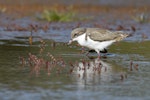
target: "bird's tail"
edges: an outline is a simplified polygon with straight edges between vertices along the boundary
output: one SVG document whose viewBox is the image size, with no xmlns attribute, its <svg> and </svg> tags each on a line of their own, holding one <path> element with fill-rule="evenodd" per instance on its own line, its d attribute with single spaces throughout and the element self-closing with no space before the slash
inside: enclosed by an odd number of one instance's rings
<svg viewBox="0 0 150 100">
<path fill-rule="evenodd" d="M 130 33 L 125 32 L 121 31 L 117 31 L 117 32 L 120 36 L 116 38 L 116 41 L 120 41 L 124 39 L 125 39 L 125 38 L 130 36 Z"/>
</svg>

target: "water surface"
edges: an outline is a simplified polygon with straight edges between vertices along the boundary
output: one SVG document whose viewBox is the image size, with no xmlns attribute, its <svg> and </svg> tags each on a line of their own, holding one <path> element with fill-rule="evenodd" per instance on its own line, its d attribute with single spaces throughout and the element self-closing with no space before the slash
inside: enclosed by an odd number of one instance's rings
<svg viewBox="0 0 150 100">
<path fill-rule="evenodd" d="M 66 64 L 66 69 L 70 67 L 70 62 L 77 66 L 83 66 L 83 60 L 90 64 L 91 67 L 85 71 L 83 70 L 79 71 L 76 67 L 70 75 L 67 70 L 63 73 L 57 75 L 55 71 L 48 77 L 47 72 L 43 71 L 40 72 L 40 75 L 36 76 L 35 74 L 30 74 L 30 68 L 26 66 L 27 67 L 22 67 L 20 63 L 19 56 L 23 56 L 26 58 L 28 57 L 28 53 L 30 52 L 36 55 L 39 55 L 39 42 L 34 46 L 26 46 L 24 42 L 23 45 L 13 45 L 18 42 L 11 41 L 12 45 L 8 44 L 0 45 L 0 66 L 1 64 L 0 71 L 0 96 L 1 100 L 20 100 L 20 99 L 24 100 L 28 99 L 47 100 L 51 99 L 58 100 L 62 100 L 71 99 L 75 100 L 79 99 L 88 100 L 98 99 L 115 100 L 117 99 L 128 100 L 134 99 L 139 100 L 149 100 L 150 96 L 149 88 L 150 81 L 149 76 L 150 78 L 149 69 L 150 61 L 149 48 L 147 48 L 150 42 L 149 41 L 137 43 L 133 42 L 122 42 L 114 45 L 110 47 L 109 54 L 107 58 L 103 58 L 99 61 L 103 66 L 100 73 L 94 72 L 93 69 L 94 63 L 97 64 L 97 54 L 90 54 L 91 59 L 80 53 L 81 49 L 75 45 L 68 46 L 63 43 L 56 43 L 56 47 L 54 48 L 51 47 L 52 42 L 48 40 L 45 40 L 48 45 L 44 53 L 51 52 L 55 57 L 61 56 L 64 60 Z M 130 64 L 132 60 L 134 65 L 138 63 L 138 70 L 133 67 L 133 71 L 130 70 Z M 10 42 L 9 40 L 5 42 Z M 123 79 L 120 77 L 123 76 Z M 130 49 L 127 48 L 130 47 Z"/>
</svg>

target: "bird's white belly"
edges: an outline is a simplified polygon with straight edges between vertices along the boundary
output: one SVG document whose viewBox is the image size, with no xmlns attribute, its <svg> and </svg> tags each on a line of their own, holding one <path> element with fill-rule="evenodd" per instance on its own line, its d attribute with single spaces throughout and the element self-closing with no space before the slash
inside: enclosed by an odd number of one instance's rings
<svg viewBox="0 0 150 100">
<path fill-rule="evenodd" d="M 105 48 L 106 48 L 111 45 L 114 41 L 115 40 L 105 41 L 104 42 L 94 41 L 92 40 L 88 37 L 87 41 L 84 41 L 87 43 L 85 43 L 87 47 L 92 48 L 90 49 L 94 49 L 103 50 Z"/>
<path fill-rule="evenodd" d="M 101 42 L 97 41 L 93 41 L 93 40 L 88 37 L 90 36 L 88 36 L 86 41 L 85 36 L 85 34 L 84 34 L 80 36 L 79 35 L 78 42 L 81 46 L 89 47 L 88 48 L 96 50 L 96 49 L 99 50 L 103 50 L 103 49 L 108 47 L 109 46 L 114 42 L 115 42 L 115 40 L 105 41 Z"/>
</svg>

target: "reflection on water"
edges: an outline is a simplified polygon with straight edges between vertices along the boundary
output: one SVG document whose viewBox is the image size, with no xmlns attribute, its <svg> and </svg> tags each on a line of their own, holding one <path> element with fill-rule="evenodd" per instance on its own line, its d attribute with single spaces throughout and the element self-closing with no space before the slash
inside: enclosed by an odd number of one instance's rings
<svg viewBox="0 0 150 100">
<path fill-rule="evenodd" d="M 44 100 L 48 100 L 52 99 L 56 100 L 64 100 L 68 99 L 77 100 L 77 99 L 81 100 L 93 100 L 97 99 L 114 100 L 118 99 L 125 100 L 132 100 L 130 99 L 137 100 L 149 100 L 150 96 L 149 86 L 150 82 L 150 72 L 149 74 L 150 66 L 148 48 L 144 48 L 148 45 L 148 41 L 147 43 L 140 44 L 140 47 L 135 52 L 136 43 L 129 43 L 117 44 L 117 46 L 111 47 L 112 53 L 116 53 L 114 57 L 107 57 L 109 58 L 99 60 L 95 58 L 93 59 L 89 59 L 83 55 L 79 54 L 79 48 L 75 46 L 69 47 L 61 43 L 56 43 L 55 50 L 51 46 L 51 41 L 46 41 L 47 45 L 44 55 L 45 54 L 46 56 L 47 52 L 51 52 L 55 56 L 59 56 L 61 55 L 64 60 L 66 64 L 66 69 L 72 67 L 68 64 L 73 62 L 73 66 L 76 66 L 71 74 L 66 70 L 66 73 L 56 74 L 55 72 L 49 76 L 43 71 L 41 71 L 40 75 L 37 77 L 31 74 L 28 66 L 21 67 L 19 61 L 19 56 L 23 56 L 23 57 L 27 58 L 29 52 L 35 55 L 39 56 L 39 49 L 38 44 L 33 46 L 27 46 L 21 45 L 23 46 L 9 45 L 0 45 L 0 100 L 25 100 L 29 99 Z M 134 64 L 139 64 L 139 70 L 135 70 L 131 71 L 129 69 L 130 64 L 130 60 L 132 60 Z M 130 50 L 125 49 L 130 46 Z M 145 51 L 143 54 L 143 50 Z"/>
<path fill-rule="evenodd" d="M 116 66 L 106 61 L 98 59 L 98 58 L 88 61 L 84 61 L 80 62 L 75 66 L 77 66 L 74 70 L 75 77 L 79 85 L 96 84 L 111 82 L 115 82 L 123 80 L 125 78 L 127 78 L 126 73 L 125 75 L 126 69 L 124 69 L 118 66 Z"/>
</svg>

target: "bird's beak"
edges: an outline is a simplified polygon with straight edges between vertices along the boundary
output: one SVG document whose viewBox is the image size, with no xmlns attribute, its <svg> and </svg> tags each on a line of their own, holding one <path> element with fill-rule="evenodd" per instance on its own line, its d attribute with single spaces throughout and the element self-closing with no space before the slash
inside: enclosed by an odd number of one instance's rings
<svg viewBox="0 0 150 100">
<path fill-rule="evenodd" d="M 68 43 L 69 46 L 73 41 L 72 38 Z"/>
</svg>

